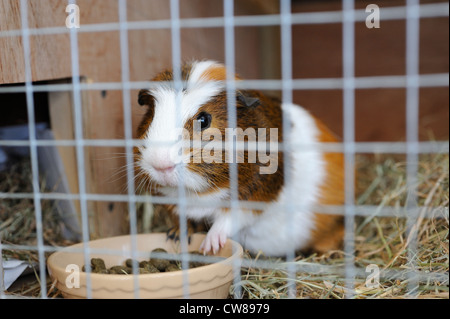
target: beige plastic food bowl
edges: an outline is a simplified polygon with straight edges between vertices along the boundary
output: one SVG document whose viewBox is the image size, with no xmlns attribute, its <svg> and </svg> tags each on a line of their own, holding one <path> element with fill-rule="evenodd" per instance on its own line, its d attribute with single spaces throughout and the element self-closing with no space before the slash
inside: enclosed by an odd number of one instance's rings
<svg viewBox="0 0 450 319">
<path fill-rule="evenodd" d="M 162 273 L 137 275 L 138 291 L 139 298 L 147 299 L 154 298 L 184 298 L 183 284 L 186 278 L 182 273 L 187 273 L 187 279 L 189 286 L 189 298 L 227 298 L 233 278 L 233 264 L 236 260 L 240 261 L 243 253 L 243 247 L 230 239 L 216 256 L 227 258 L 219 262 L 183 271 L 177 271 Z M 65 298 L 87 298 L 87 292 L 86 282 L 87 273 L 81 271 L 84 264 L 83 244 L 81 243 L 63 249 L 51 255 L 47 260 L 49 273 L 52 279 Z M 92 273 L 90 279 L 91 294 L 92 298 L 135 298 L 135 275 L 102 274 Z M 123 255 L 115 254 L 102 254 L 91 252 L 89 258 L 103 258 L 107 267 L 123 264 L 125 260 L 131 257 L 132 236 L 120 236 L 96 240 L 88 242 L 90 249 L 107 249 L 117 251 L 123 251 Z M 138 254 L 149 254 L 154 248 L 165 248 L 169 253 L 177 252 L 178 245 L 171 240 L 166 240 L 166 233 L 155 233 L 135 235 Z M 188 248 L 189 252 L 198 249 L 205 235 L 199 234 L 194 234 Z M 77 274 L 72 271 L 77 268 L 81 269 Z M 76 277 L 79 273 L 79 285 L 77 285 Z M 140 261 L 148 258 L 136 258 Z"/>
</svg>

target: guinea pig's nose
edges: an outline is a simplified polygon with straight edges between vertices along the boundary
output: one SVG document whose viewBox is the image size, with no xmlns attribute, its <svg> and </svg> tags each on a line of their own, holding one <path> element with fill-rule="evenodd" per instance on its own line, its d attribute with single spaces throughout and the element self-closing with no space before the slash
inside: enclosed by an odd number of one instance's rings
<svg viewBox="0 0 450 319">
<path fill-rule="evenodd" d="M 168 166 L 164 166 L 160 165 L 162 166 L 156 165 L 158 166 L 153 166 L 155 170 L 161 173 L 170 173 L 175 169 L 175 165 Z"/>
</svg>

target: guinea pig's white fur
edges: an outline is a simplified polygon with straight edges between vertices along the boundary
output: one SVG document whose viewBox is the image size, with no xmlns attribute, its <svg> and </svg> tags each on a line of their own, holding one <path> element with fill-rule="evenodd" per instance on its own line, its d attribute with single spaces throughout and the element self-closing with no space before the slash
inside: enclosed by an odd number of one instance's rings
<svg viewBox="0 0 450 319">
<path fill-rule="evenodd" d="M 186 168 L 187 164 L 171 161 L 170 146 L 162 146 L 154 147 L 155 143 L 173 143 L 177 141 L 178 133 L 177 129 L 184 126 L 185 122 L 191 119 L 203 104 L 225 89 L 225 83 L 218 81 L 206 81 L 202 77 L 206 70 L 219 64 L 212 61 L 193 62 L 184 92 L 177 93 L 172 85 L 166 83 L 156 88 L 149 89 L 149 93 L 153 96 L 155 101 L 153 121 L 145 135 L 144 146 L 138 148 L 142 156 L 136 164 L 150 176 L 152 180 L 166 187 L 160 189 L 161 194 L 177 199 L 179 194 L 177 187 L 184 185 L 186 197 L 194 202 L 200 198 L 208 200 L 208 205 L 188 205 L 185 212 L 187 217 L 196 220 L 207 217 L 212 224 L 201 247 L 204 252 L 217 252 L 224 244 L 227 238 L 235 237 L 245 248 L 255 252 L 262 250 L 266 255 L 281 256 L 306 247 L 311 240 L 311 233 L 314 226 L 314 214 L 311 207 L 319 201 L 320 186 L 326 178 L 323 155 L 317 146 L 320 131 L 314 118 L 300 106 L 292 104 L 282 104 L 282 110 L 288 114 L 291 141 L 308 146 L 304 148 L 293 146 L 289 158 L 284 161 L 285 182 L 276 200 L 267 204 L 261 213 L 255 214 L 250 211 L 240 210 L 236 215 L 220 207 L 217 202 L 230 200 L 230 190 L 225 188 L 214 190 L 201 194 L 210 187 L 205 176 Z M 155 166 L 161 168 L 176 166 L 173 171 L 156 170 Z M 237 216 L 238 220 L 232 220 Z"/>
<path fill-rule="evenodd" d="M 285 179 L 285 184 L 276 202 L 269 204 L 261 215 L 241 214 L 246 217 L 241 225 L 242 229 L 238 234 L 239 241 L 248 249 L 254 252 L 261 250 L 267 255 L 279 256 L 304 248 L 310 242 L 314 216 L 311 206 L 317 203 L 319 195 L 319 187 L 324 177 L 324 165 L 322 157 L 315 143 L 317 142 L 318 130 L 313 119 L 310 114 L 298 105 L 290 104 L 283 104 L 282 109 L 290 115 L 286 118 L 291 119 L 291 135 L 295 141 L 301 141 L 301 144 L 307 145 L 307 150 L 296 147 L 291 147 L 292 151 L 289 160 L 284 162 L 290 166 L 285 168 L 286 175 L 290 175 Z"/>
</svg>

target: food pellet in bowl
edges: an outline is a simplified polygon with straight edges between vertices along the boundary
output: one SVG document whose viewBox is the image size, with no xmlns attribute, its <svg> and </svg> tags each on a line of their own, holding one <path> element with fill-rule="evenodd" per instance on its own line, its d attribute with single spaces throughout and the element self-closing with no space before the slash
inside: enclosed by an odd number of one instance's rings
<svg viewBox="0 0 450 319">
<path fill-rule="evenodd" d="M 106 270 L 106 268 L 104 260 L 100 258 L 92 258 L 91 261 L 91 266 L 93 269 L 100 270 Z"/>
<path fill-rule="evenodd" d="M 190 261 L 189 264 L 189 268 L 195 268 L 207 265 L 207 263 L 196 261 Z M 190 251 L 189 254 L 192 255 L 203 255 L 200 252 L 196 251 Z"/>
<path fill-rule="evenodd" d="M 133 266 L 133 259 L 129 258 L 130 259 L 126 259 L 125 264 L 126 266 L 132 268 Z M 136 265 L 139 265 L 139 263 L 140 262 L 136 261 Z"/>
<path fill-rule="evenodd" d="M 148 261 L 143 261 L 139 263 L 139 269 L 143 269 L 143 271 L 145 271 L 149 273 L 159 273 L 160 271 L 152 264 Z"/>
<path fill-rule="evenodd" d="M 166 249 L 158 248 L 156 249 L 154 249 L 150 254 L 150 263 L 156 267 L 159 271 L 165 271 L 166 268 L 171 264 L 170 260 L 165 259 L 157 258 L 154 257 L 156 255 L 153 253 L 167 253 Z"/>
<path fill-rule="evenodd" d="M 169 272 L 181 270 L 182 259 L 181 255 L 172 255 L 178 257 L 172 259 L 156 258 L 154 257 L 155 253 L 167 253 L 166 249 L 156 248 L 150 254 L 150 260 L 135 261 L 135 264 L 138 265 L 137 274 L 149 274 L 163 272 Z M 109 268 L 106 268 L 104 260 L 100 258 L 91 258 L 91 268 L 93 273 L 106 274 L 111 274 L 128 275 L 133 274 L 133 259 L 130 258 L 125 260 L 124 265 L 115 265 Z M 189 269 L 203 266 L 208 264 L 203 262 L 193 261 L 189 261 Z M 196 251 L 190 251 L 189 255 L 200 255 L 202 254 Z M 85 271 L 85 266 L 83 266 L 81 270 Z"/>
<path fill-rule="evenodd" d="M 112 274 L 116 274 L 125 275 L 132 274 L 132 269 L 129 267 L 117 265 L 118 266 L 113 266 L 109 269 L 109 273 Z"/>
<path fill-rule="evenodd" d="M 178 265 L 173 264 L 170 264 L 166 267 L 165 272 L 177 271 L 181 269 L 177 266 Z"/>
</svg>

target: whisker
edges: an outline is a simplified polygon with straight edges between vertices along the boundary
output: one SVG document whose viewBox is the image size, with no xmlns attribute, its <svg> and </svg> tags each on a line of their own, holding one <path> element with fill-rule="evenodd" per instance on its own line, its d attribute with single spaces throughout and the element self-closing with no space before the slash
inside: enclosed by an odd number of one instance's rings
<svg viewBox="0 0 450 319">
<path fill-rule="evenodd" d="M 105 154 L 103 155 L 108 157 L 98 157 L 93 160 L 103 160 L 120 159 L 128 157 L 126 152 L 116 152 L 118 153 L 113 153 Z"/>
<path fill-rule="evenodd" d="M 132 165 L 134 169 L 135 164 L 134 162 L 132 163 L 123 165 L 123 166 L 116 169 L 116 173 L 115 171 L 112 175 L 111 174 L 105 182 L 112 183 L 124 178 L 127 174 L 128 170 Z"/>
<path fill-rule="evenodd" d="M 142 193 L 143 192 L 143 188 L 147 182 L 148 177 L 145 173 L 144 171 L 140 171 L 136 176 L 136 179 L 139 179 L 139 183 L 136 188 L 136 192 Z M 143 176 L 144 174 L 144 178 L 140 178 Z"/>
</svg>

